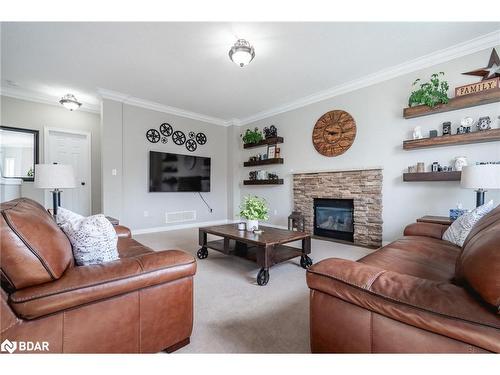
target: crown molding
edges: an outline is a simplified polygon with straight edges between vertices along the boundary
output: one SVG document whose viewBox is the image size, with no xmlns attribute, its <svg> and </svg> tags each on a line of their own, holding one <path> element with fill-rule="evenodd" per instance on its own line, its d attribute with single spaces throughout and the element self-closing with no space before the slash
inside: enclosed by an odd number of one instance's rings
<svg viewBox="0 0 500 375">
<path fill-rule="evenodd" d="M 39 103 L 51 105 L 63 108 L 59 103 L 60 97 L 57 97 L 22 89 L 17 87 L 16 88 L 10 87 L 0 87 L 0 95 L 17 99 L 29 101 Z M 83 111 L 93 113 L 100 113 L 100 105 L 90 104 L 86 102 L 82 102 L 82 104 L 78 111 Z"/>
<path fill-rule="evenodd" d="M 301 98 L 279 106 L 242 118 L 222 119 L 178 108 L 139 98 L 126 94 L 98 87 L 97 91 L 101 98 L 108 99 L 139 107 L 192 119 L 221 126 L 242 126 L 283 113 L 309 105 L 404 75 L 477 52 L 500 44 L 500 29 L 493 32 L 473 39 L 432 53 L 371 74 Z M 0 95 L 30 101 L 57 106 L 60 98 L 19 88 L 9 87 L 0 87 Z M 100 105 L 91 104 L 83 102 L 79 110 L 94 113 L 100 113 Z"/>
<path fill-rule="evenodd" d="M 169 106 L 155 102 L 139 98 L 126 94 L 102 88 L 98 88 L 98 92 L 101 98 L 112 100 L 139 107 L 165 113 L 200 121 L 221 126 L 230 126 L 232 121 L 218 118 L 190 111 L 175 107 Z"/>
<path fill-rule="evenodd" d="M 416 71 L 423 69 L 461 57 L 489 48 L 496 46 L 500 44 L 500 30 L 498 30 L 473 39 L 394 66 L 349 82 L 335 86 L 329 89 L 312 94 L 288 103 L 268 110 L 262 111 L 248 117 L 240 119 L 239 125 L 245 125 L 279 114 L 299 108 L 366 87 L 385 81 Z"/>
</svg>

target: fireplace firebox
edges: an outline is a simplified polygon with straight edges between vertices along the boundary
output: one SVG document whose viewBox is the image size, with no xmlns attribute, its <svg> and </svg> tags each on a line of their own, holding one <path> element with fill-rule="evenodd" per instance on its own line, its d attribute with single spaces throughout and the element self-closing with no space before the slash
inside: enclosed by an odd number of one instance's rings
<svg viewBox="0 0 500 375">
<path fill-rule="evenodd" d="M 314 235 L 336 239 L 345 241 L 354 242 L 354 204 L 353 199 L 336 199 L 314 198 Z"/>
</svg>

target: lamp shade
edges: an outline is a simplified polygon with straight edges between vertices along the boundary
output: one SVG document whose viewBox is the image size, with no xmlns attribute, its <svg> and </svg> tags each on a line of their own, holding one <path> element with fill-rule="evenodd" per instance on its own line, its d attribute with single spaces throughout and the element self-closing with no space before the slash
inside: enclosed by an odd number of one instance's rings
<svg viewBox="0 0 500 375">
<path fill-rule="evenodd" d="M 461 177 L 461 185 L 463 188 L 476 189 L 481 189 L 485 190 L 490 189 L 500 189 L 500 164 L 485 164 L 483 165 L 479 165 L 467 166 L 463 167 Z"/>
<path fill-rule="evenodd" d="M 73 167 L 71 165 L 57 164 L 35 164 L 35 177 L 34 184 L 35 188 L 48 189 L 76 188 L 76 184 Z"/>
</svg>

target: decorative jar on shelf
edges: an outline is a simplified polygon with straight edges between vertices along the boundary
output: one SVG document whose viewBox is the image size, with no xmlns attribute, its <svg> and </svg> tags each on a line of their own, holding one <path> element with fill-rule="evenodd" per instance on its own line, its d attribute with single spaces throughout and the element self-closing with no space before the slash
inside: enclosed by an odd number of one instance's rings
<svg viewBox="0 0 500 375">
<path fill-rule="evenodd" d="M 455 171 L 462 171 L 462 168 L 468 164 L 467 162 L 467 158 L 464 156 L 460 156 L 455 158 L 454 167 Z"/>
</svg>

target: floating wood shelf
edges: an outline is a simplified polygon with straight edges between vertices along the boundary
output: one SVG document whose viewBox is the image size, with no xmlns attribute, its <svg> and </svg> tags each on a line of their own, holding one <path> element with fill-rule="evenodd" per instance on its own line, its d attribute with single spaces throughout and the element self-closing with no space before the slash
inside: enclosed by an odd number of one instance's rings
<svg viewBox="0 0 500 375">
<path fill-rule="evenodd" d="M 460 181 L 461 177 L 461 171 L 454 171 L 450 172 L 432 172 L 410 173 L 403 173 L 403 181 L 408 182 L 429 181 L 427 182 L 434 181 Z"/>
<path fill-rule="evenodd" d="M 245 185 L 282 185 L 283 183 L 283 179 L 269 179 L 267 180 L 244 180 L 243 183 Z"/>
<path fill-rule="evenodd" d="M 245 149 L 258 147 L 267 145 L 278 144 L 283 143 L 283 137 L 275 137 L 271 138 L 268 138 L 261 141 L 257 143 L 248 144 L 244 144 L 244 146 L 243 146 Z"/>
<path fill-rule="evenodd" d="M 406 150 L 444 146 L 459 145 L 477 143 L 500 141 L 500 129 L 490 129 L 492 130 L 476 131 L 471 133 L 451 135 L 413 140 L 408 140 L 403 142 L 403 149 Z"/>
<path fill-rule="evenodd" d="M 284 160 L 283 158 L 274 158 L 270 159 L 254 161 L 250 161 L 244 162 L 244 167 L 248 167 L 266 165 L 279 164 L 283 164 Z"/>
<path fill-rule="evenodd" d="M 423 105 L 405 108 L 403 111 L 403 117 L 407 119 L 430 115 L 434 114 L 467 108 L 475 106 L 493 103 L 500 102 L 500 89 L 496 89 L 474 94 L 451 98 L 447 104 L 441 104 L 434 107 Z"/>
</svg>

